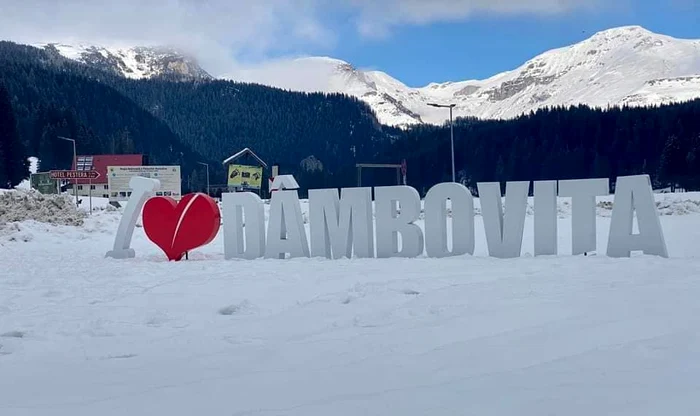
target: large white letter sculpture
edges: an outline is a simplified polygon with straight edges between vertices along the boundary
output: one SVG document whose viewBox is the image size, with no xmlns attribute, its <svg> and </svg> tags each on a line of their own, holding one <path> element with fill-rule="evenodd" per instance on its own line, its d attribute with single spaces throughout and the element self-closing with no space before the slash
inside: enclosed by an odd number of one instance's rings
<svg viewBox="0 0 700 416">
<path fill-rule="evenodd" d="M 617 177 L 607 251 L 607 255 L 611 257 L 629 257 L 632 251 L 639 250 L 646 254 L 669 257 L 652 191 L 650 179 L 648 175 Z M 636 211 L 639 234 L 632 234 L 633 230 L 634 211 Z"/>
<path fill-rule="evenodd" d="M 597 178 L 595 179 L 567 180 L 559 181 L 559 197 L 572 197 L 572 255 L 582 254 L 591 251 L 596 251 L 596 196 L 601 196 L 608 195 L 609 180 L 605 178 Z"/>
<path fill-rule="evenodd" d="M 311 255 L 315 257 L 340 258 L 344 256 L 348 258 L 352 258 L 353 248 L 356 256 L 363 258 L 374 257 L 374 245 L 371 188 L 365 187 L 363 188 L 348 188 L 342 189 L 342 198 L 339 197 L 337 189 L 327 189 L 309 190 L 309 210 Z"/>
<path fill-rule="evenodd" d="M 508 258 L 519 257 L 521 252 L 529 186 L 529 182 L 524 181 L 507 182 L 506 186 L 505 207 L 505 216 L 503 212 L 500 184 L 497 182 L 477 183 L 481 205 L 481 209 L 486 236 L 488 249 L 490 256 L 501 258 Z"/>
<path fill-rule="evenodd" d="M 265 231 L 264 204 L 258 195 L 249 192 L 222 193 L 222 217 L 224 225 L 224 249 L 225 259 L 239 258 L 248 259 L 255 259 L 263 256 L 265 252 Z"/>
<path fill-rule="evenodd" d="M 458 183 L 447 182 L 433 186 L 427 193 L 424 201 L 425 223 L 425 244 L 427 255 L 431 257 L 443 257 L 467 254 L 473 255 L 475 243 L 474 220 L 474 207 L 472 194 L 466 187 Z M 452 251 L 448 250 L 447 219 L 447 199 L 451 201 L 452 225 Z"/>
<path fill-rule="evenodd" d="M 414 188 L 407 186 L 387 186 L 385 187 L 375 187 L 376 247 L 377 246 L 377 258 L 398 257 L 415 257 L 422 254 L 424 246 L 422 230 L 414 223 L 419 217 L 421 211 L 419 194 Z M 401 236 L 401 249 L 398 248 L 398 242 L 399 232 Z M 399 206 L 397 211 L 397 201 Z"/>
<path fill-rule="evenodd" d="M 130 246 L 131 241 L 136 223 L 143 207 L 146 201 L 155 194 L 160 187 L 160 180 L 135 176 L 130 179 L 129 186 L 132 192 L 119 225 L 114 243 L 113 250 L 106 253 L 106 257 L 121 259 L 131 258 L 135 257 L 135 251 Z"/>
<path fill-rule="evenodd" d="M 534 253 L 536 256 L 541 255 L 555 255 L 558 253 L 557 212 L 557 181 L 534 181 Z"/>
<path fill-rule="evenodd" d="M 310 257 L 308 242 L 300 207 L 297 190 L 281 190 L 273 193 L 271 200 L 269 212 L 270 217 L 268 226 L 266 247 L 265 254 L 265 258 L 275 258 L 284 259 L 289 252 L 291 258 L 298 257 Z"/>
</svg>

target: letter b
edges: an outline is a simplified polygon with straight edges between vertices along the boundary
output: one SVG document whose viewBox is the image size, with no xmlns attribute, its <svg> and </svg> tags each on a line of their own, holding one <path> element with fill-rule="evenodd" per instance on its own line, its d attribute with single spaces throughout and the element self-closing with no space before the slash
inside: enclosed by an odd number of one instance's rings
<svg viewBox="0 0 700 416">
<path fill-rule="evenodd" d="M 378 258 L 397 257 L 414 257 L 420 255 L 423 251 L 423 234 L 418 225 L 414 224 L 421 212 L 420 197 L 418 193 L 414 188 L 406 186 L 375 187 L 376 246 Z M 398 242 L 399 233 L 401 236 L 401 248 L 399 251 Z"/>
</svg>

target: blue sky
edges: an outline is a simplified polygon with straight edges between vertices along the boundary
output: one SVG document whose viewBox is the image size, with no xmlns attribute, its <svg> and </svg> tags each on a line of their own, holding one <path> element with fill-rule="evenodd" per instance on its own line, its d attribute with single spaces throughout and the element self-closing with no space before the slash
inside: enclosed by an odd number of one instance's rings
<svg viewBox="0 0 700 416">
<path fill-rule="evenodd" d="M 358 36 L 350 22 L 336 26 L 339 41 L 331 49 L 324 47 L 310 47 L 298 50 L 310 54 L 326 54 L 348 61 L 357 67 L 382 70 L 411 86 L 422 86 L 428 83 L 483 78 L 514 68 L 536 55 L 550 49 L 568 45 L 585 39 L 598 31 L 625 25 L 640 25 L 652 31 L 676 37 L 700 39 L 700 0 L 637 0 L 624 4 L 587 10 L 576 10 L 552 16 L 510 15 L 473 16 L 454 22 L 436 22 L 423 25 L 402 25 L 393 29 L 390 35 L 377 39 Z"/>
</svg>

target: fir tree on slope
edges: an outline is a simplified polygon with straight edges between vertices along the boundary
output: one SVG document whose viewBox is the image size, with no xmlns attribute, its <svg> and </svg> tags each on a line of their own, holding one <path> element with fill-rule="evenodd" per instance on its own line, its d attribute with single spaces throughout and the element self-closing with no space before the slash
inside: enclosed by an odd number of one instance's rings
<svg viewBox="0 0 700 416">
<path fill-rule="evenodd" d="M 20 141 L 17 127 L 17 123 L 13 111 L 9 94 L 4 85 L 0 84 L 0 188 L 11 188 L 17 185 L 29 176 L 29 162 L 24 147 Z"/>
</svg>

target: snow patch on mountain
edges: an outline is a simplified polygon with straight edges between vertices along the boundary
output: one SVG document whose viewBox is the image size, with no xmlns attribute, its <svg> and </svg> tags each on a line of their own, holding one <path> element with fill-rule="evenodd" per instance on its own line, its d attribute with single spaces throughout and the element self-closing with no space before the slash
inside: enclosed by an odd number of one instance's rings
<svg viewBox="0 0 700 416">
<path fill-rule="evenodd" d="M 691 76 L 660 79 L 648 81 L 637 91 L 627 96 L 622 100 L 622 104 L 626 104 L 632 106 L 646 106 L 668 104 L 675 102 L 682 102 L 696 99 L 700 90 L 700 75 L 696 76 Z"/>
<path fill-rule="evenodd" d="M 212 77 L 198 65 L 194 59 L 173 48 L 137 46 L 133 47 L 123 46 L 103 46 L 80 43 L 76 44 L 54 43 L 40 43 L 33 46 L 54 51 L 66 58 L 74 60 L 133 79 L 150 78 L 160 76 L 166 76 L 187 79 L 208 79 Z"/>
</svg>

